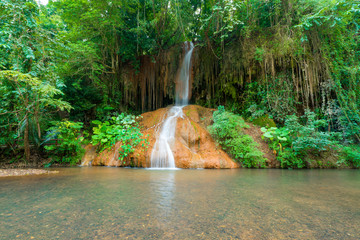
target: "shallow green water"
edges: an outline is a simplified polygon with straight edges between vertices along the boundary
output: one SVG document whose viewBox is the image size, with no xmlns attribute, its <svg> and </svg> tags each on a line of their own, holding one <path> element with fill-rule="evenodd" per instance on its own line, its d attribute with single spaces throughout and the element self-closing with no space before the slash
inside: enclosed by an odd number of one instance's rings
<svg viewBox="0 0 360 240">
<path fill-rule="evenodd" d="M 177 171 L 92 167 L 82 168 L 59 169 L 60 174 L 54 175 L 0 178 L 0 239 L 77 239 L 255 239 L 360 239 L 360 170 L 309 170 L 299 171 L 277 170 L 251 170 L 247 169 L 229 170 L 177 170 Z"/>
</svg>

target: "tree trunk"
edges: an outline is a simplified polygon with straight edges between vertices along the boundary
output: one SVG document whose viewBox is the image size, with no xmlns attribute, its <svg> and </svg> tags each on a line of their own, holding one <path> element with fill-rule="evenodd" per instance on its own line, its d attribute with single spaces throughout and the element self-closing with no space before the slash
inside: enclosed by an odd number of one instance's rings
<svg viewBox="0 0 360 240">
<path fill-rule="evenodd" d="M 25 129 L 24 134 L 24 143 L 25 157 L 27 162 L 29 162 L 30 158 L 30 152 L 29 135 L 29 122 L 28 113 L 26 113 L 25 121 L 26 121 Z"/>
<path fill-rule="evenodd" d="M 40 109 L 39 104 L 38 102 L 35 107 L 35 117 L 37 128 L 37 133 L 39 141 L 40 143 L 41 141 L 41 128 L 39 120 L 39 113 Z"/>
</svg>

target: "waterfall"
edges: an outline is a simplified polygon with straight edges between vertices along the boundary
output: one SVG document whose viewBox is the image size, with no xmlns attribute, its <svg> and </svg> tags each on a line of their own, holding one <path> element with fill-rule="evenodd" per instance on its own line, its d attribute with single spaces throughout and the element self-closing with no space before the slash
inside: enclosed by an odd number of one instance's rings
<svg viewBox="0 0 360 240">
<path fill-rule="evenodd" d="M 175 133 L 177 121 L 177 117 L 183 117 L 183 113 L 182 108 L 188 104 L 189 98 L 189 88 L 190 72 L 191 58 L 194 47 L 192 42 L 185 42 L 185 51 L 186 53 L 181 66 L 179 78 L 177 83 L 176 92 L 176 96 L 175 105 L 168 111 L 166 119 L 162 123 L 159 134 L 154 145 L 151 155 L 151 168 L 176 168 L 174 156 L 171 149 L 175 142 Z"/>
<path fill-rule="evenodd" d="M 191 59 L 194 46 L 192 42 L 188 43 L 186 41 L 185 46 L 186 54 L 183 60 L 182 65 L 180 70 L 180 74 L 177 85 L 178 85 L 176 93 L 176 97 L 175 104 L 179 106 L 184 106 L 188 105 L 189 95 L 189 91 L 190 71 Z"/>
</svg>

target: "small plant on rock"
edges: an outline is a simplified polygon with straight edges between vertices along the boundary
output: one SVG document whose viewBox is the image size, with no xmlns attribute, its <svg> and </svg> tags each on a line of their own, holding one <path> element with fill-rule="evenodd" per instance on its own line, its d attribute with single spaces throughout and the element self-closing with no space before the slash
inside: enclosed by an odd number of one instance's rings
<svg viewBox="0 0 360 240">
<path fill-rule="evenodd" d="M 137 146 L 143 141 L 142 136 L 139 125 L 136 120 L 141 117 L 123 113 L 115 117 L 111 117 L 111 119 L 107 121 L 102 122 L 98 120 L 91 122 L 96 125 L 93 129 L 92 144 L 99 145 L 99 150 L 100 152 L 113 146 L 118 142 L 121 142 L 120 156 L 118 160 L 122 160 L 130 154 L 134 152 L 136 146 Z M 143 148 L 147 145 L 146 139 L 144 144 L 142 143 Z"/>
</svg>

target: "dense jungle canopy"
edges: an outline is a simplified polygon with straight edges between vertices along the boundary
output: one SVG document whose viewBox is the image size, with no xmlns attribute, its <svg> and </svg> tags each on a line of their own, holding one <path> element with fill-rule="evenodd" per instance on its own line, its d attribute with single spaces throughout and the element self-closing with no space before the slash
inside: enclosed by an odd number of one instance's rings
<svg viewBox="0 0 360 240">
<path fill-rule="evenodd" d="M 101 119 L 116 113 L 126 112 L 136 114 L 157 109 L 174 103 L 176 75 L 183 55 L 182 47 L 183 41 L 193 41 L 195 45 L 192 61 L 192 78 L 191 103 L 209 107 L 224 105 L 227 110 L 240 114 L 247 119 L 254 119 L 265 116 L 272 118 L 278 126 L 283 126 L 288 115 L 302 116 L 308 111 L 314 112 L 317 118 L 327 122 L 320 130 L 338 134 L 341 144 L 358 143 L 360 139 L 360 3 L 356 0 L 128 0 L 59 0 L 43 5 L 34 0 L 0 0 L 0 144 L 13 151 L 20 145 L 24 145 L 26 157 L 30 155 L 29 142 L 40 147 L 47 129 L 55 124 L 48 120 L 58 121 L 64 119 L 84 124 L 85 128 L 90 126 L 92 120 Z"/>
</svg>

